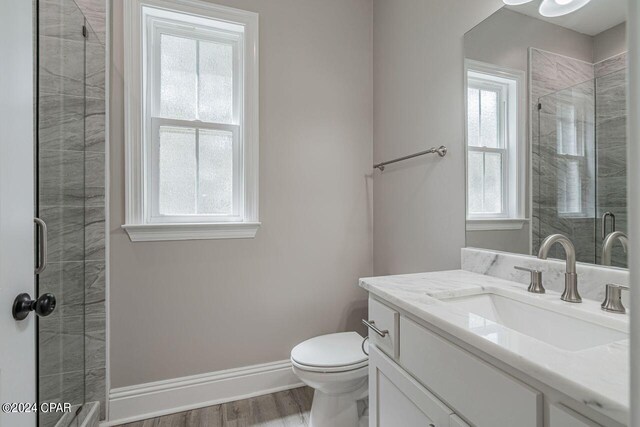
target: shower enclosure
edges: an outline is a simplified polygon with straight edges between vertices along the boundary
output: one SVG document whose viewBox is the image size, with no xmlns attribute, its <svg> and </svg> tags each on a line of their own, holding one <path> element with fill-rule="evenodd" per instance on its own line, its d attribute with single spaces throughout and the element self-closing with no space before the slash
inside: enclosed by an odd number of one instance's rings
<svg viewBox="0 0 640 427">
<path fill-rule="evenodd" d="M 533 216 L 537 219 L 533 224 L 533 253 L 537 253 L 543 238 L 553 233 L 563 233 L 575 243 L 578 261 L 601 264 L 602 241 L 609 232 L 616 231 L 627 233 L 626 162 L 626 67 L 615 72 L 599 73 L 596 66 L 596 78 L 539 98 L 537 123 L 539 127 L 538 138 L 533 145 L 534 154 L 533 179 L 538 180 L 533 193 Z M 627 267 L 627 257 L 621 245 L 616 245 L 613 250 L 611 266 Z M 561 258 L 560 249 L 555 247 L 553 257 Z"/>
<path fill-rule="evenodd" d="M 92 243 L 97 232 L 95 226 L 104 225 L 95 219 L 104 213 L 104 136 L 104 85 L 104 48 L 74 0 L 38 0 L 36 6 L 36 111 L 36 216 L 47 224 L 47 265 L 43 272 L 36 276 L 36 294 L 50 293 L 56 296 L 57 306 L 52 315 L 38 318 L 37 328 L 38 340 L 38 402 L 71 403 L 71 413 L 39 413 L 38 426 L 67 426 L 80 421 L 87 411 L 87 363 L 91 337 L 86 334 L 86 323 L 91 321 L 87 307 L 94 299 L 91 286 L 100 267 L 91 261 L 96 249 Z"/>
</svg>

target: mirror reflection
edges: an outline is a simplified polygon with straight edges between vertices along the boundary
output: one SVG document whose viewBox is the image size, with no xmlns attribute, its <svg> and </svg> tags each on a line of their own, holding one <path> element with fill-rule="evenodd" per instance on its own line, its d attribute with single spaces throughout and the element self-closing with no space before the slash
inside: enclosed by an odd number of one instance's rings
<svg viewBox="0 0 640 427">
<path fill-rule="evenodd" d="M 619 267 L 627 267 L 626 98 L 626 49 L 625 26 L 626 6 L 624 0 L 604 0 L 590 3 L 579 11 L 556 18 L 542 17 L 538 11 L 539 1 L 502 8 L 465 35 L 467 183 L 467 246 L 527 254 L 538 254 L 542 242 L 549 234 L 563 234 L 574 243 L 577 261 Z M 563 259 L 561 247 L 555 247 L 548 256 Z"/>
</svg>

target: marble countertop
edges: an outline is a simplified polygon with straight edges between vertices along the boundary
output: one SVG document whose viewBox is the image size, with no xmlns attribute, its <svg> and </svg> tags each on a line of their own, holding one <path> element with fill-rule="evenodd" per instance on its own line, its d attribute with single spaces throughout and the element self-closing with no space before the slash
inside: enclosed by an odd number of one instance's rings
<svg viewBox="0 0 640 427">
<path fill-rule="evenodd" d="M 439 299 L 466 296 L 481 292 L 494 291 L 504 296 L 535 298 L 536 302 L 562 313 L 573 314 L 583 319 L 628 333 L 629 325 L 628 315 L 611 314 L 601 311 L 598 302 L 585 300 L 582 304 L 572 304 L 561 301 L 558 292 L 549 291 L 543 295 L 536 295 L 526 292 L 526 286 L 515 282 L 461 270 L 366 278 L 360 280 L 360 286 L 377 297 L 425 321 L 465 342 L 475 348 L 503 362 L 562 393 L 625 425 L 629 414 L 629 339 L 576 351 L 561 349 L 498 324 L 493 325 L 492 334 L 482 334 L 484 330 L 470 327 L 470 317 L 468 313 L 450 306 Z"/>
</svg>

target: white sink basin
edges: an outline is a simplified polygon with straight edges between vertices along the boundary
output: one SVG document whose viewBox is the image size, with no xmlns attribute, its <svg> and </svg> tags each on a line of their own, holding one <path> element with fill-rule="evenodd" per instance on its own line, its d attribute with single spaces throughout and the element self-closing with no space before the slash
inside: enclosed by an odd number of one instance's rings
<svg viewBox="0 0 640 427">
<path fill-rule="evenodd" d="M 484 293 L 465 297 L 445 298 L 441 300 L 469 314 L 469 328 L 489 339 L 499 339 L 496 329 L 496 323 L 503 326 L 562 349 L 572 351 L 578 351 L 607 344 L 628 338 L 628 333 L 610 328 L 582 319 L 560 313 L 508 297 L 492 293 Z"/>
</svg>

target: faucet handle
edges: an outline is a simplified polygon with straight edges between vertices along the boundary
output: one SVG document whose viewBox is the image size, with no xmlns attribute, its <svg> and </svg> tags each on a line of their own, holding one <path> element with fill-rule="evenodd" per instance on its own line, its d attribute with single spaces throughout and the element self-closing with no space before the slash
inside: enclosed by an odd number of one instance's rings
<svg viewBox="0 0 640 427">
<path fill-rule="evenodd" d="M 621 296 L 623 290 L 630 291 L 629 286 L 614 284 L 606 284 L 605 300 L 601 305 L 602 310 L 613 313 L 626 314 L 626 309 L 622 303 Z"/>
<path fill-rule="evenodd" d="M 540 294 L 544 294 L 546 291 L 543 285 L 542 272 L 538 270 L 518 266 L 514 266 L 514 269 L 531 273 L 531 278 L 529 286 L 527 290 L 528 292 L 533 293 Z"/>
</svg>

